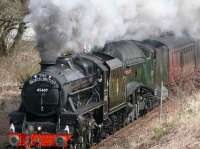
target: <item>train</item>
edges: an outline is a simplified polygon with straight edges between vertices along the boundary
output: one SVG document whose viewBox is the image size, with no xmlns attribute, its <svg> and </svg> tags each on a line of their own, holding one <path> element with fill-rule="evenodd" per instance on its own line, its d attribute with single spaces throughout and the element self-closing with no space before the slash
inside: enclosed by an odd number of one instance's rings
<svg viewBox="0 0 200 149">
<path fill-rule="evenodd" d="M 146 39 L 141 41 L 131 40 L 122 40 L 108 43 L 102 48 L 95 48 L 92 52 L 75 54 L 68 54 L 58 57 L 56 61 L 52 62 L 47 62 L 43 61 L 41 64 L 41 71 L 28 78 L 24 83 L 21 90 L 21 103 L 19 109 L 9 114 L 10 120 L 10 129 L 8 133 L 9 145 L 14 148 L 58 148 L 81 149 L 89 149 L 93 143 L 98 143 L 108 136 L 137 119 L 160 104 L 162 88 L 168 93 L 168 87 L 181 79 L 182 77 L 190 75 L 194 71 L 198 69 L 200 60 L 200 46 L 199 42 L 189 37 L 179 37 L 169 34 L 158 37 Z"/>
</svg>

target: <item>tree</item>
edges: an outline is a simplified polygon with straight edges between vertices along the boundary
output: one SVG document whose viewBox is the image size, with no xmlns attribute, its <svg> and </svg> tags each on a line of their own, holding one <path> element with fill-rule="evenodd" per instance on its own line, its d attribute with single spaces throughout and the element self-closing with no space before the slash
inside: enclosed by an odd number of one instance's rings
<svg viewBox="0 0 200 149">
<path fill-rule="evenodd" d="M 26 27 L 24 22 L 23 21 L 24 17 L 27 13 L 26 0 L 0 0 L 0 55 L 7 55 L 12 52 L 14 51 L 15 47 L 17 44 L 21 39 L 23 35 L 23 33 Z"/>
</svg>

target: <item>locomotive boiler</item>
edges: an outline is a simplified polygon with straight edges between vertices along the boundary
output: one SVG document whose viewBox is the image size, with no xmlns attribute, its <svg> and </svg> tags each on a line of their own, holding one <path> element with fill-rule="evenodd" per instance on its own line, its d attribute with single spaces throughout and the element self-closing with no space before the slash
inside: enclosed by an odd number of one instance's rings
<svg viewBox="0 0 200 149">
<path fill-rule="evenodd" d="M 177 81 L 186 67 L 190 65 L 195 68 L 197 66 L 199 58 L 199 47 L 197 43 L 189 38 L 178 38 L 170 35 L 153 39 L 149 39 L 142 41 L 126 40 L 114 42 L 106 44 L 104 48 L 94 50 L 90 53 L 74 54 L 60 57 L 54 62 L 45 62 L 41 63 L 41 71 L 24 82 L 21 93 L 22 102 L 18 110 L 10 114 L 10 124 L 9 141 L 11 145 L 16 148 L 24 147 L 51 148 L 71 148 L 88 149 L 93 143 L 97 143 L 102 139 L 128 124 L 159 104 L 160 98 L 161 83 L 163 80 L 165 89 L 167 90 L 167 85 Z"/>
</svg>

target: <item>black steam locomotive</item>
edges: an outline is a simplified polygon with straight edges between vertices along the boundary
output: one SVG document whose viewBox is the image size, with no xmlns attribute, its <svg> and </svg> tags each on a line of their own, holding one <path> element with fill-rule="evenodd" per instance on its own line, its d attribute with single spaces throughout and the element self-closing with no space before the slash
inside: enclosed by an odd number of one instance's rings
<svg viewBox="0 0 200 149">
<path fill-rule="evenodd" d="M 163 80 L 165 90 L 167 91 L 166 85 L 178 80 L 184 70 L 189 67 L 195 69 L 199 61 L 200 52 L 198 43 L 188 38 L 177 38 L 171 35 L 154 39 L 150 39 L 142 41 L 127 40 L 114 42 L 106 44 L 104 48 L 94 50 L 92 53 L 73 54 L 71 55 L 60 57 L 55 62 L 47 63 L 41 63 L 41 71 L 33 76 L 24 83 L 21 94 L 22 101 L 19 110 L 10 114 L 10 124 L 9 141 L 11 145 L 16 148 L 27 148 L 31 147 L 40 148 L 72 148 L 85 149 L 89 148 L 91 144 L 96 143 L 107 136 L 136 119 L 159 104 L 161 91 L 161 83 Z"/>
</svg>

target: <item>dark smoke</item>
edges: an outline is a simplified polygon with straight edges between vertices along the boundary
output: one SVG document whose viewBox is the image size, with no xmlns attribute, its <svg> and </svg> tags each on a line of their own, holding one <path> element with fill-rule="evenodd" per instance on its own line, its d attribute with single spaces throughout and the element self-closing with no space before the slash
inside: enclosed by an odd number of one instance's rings
<svg viewBox="0 0 200 149">
<path fill-rule="evenodd" d="M 38 23 L 34 24 L 34 30 L 36 31 L 37 47 L 40 54 L 42 60 L 49 63 L 55 63 L 56 57 L 60 55 L 59 51 L 63 49 L 65 44 L 67 40 L 67 36 L 65 32 L 62 32 L 60 24 L 58 23 L 62 18 L 62 13 L 59 8 L 51 3 L 47 3 L 48 5 L 42 7 L 43 11 L 43 12 L 45 16 L 36 16 L 37 22 Z"/>
</svg>

